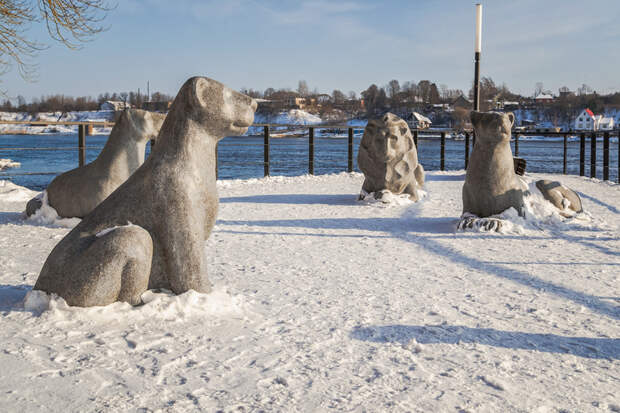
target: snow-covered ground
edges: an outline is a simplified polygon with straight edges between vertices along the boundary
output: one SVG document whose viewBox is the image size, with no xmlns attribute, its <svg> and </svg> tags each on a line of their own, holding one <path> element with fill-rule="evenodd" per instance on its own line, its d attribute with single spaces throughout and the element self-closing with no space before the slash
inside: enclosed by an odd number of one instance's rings
<svg viewBox="0 0 620 413">
<path fill-rule="evenodd" d="M 587 214 L 574 220 L 542 219 L 507 234 L 454 231 L 461 211 L 462 172 L 428 173 L 425 198 L 417 204 L 356 201 L 363 179 L 359 173 L 219 182 L 221 207 L 218 222 L 205 248 L 214 292 L 208 295 L 189 293 L 176 297 L 151 291 L 144 295 L 145 305 L 134 308 L 118 303 L 104 308 L 68 308 L 58 299 L 49 301 L 29 292 L 48 253 L 69 229 L 20 218 L 25 202 L 37 193 L 7 184 L 0 186 L 0 411 L 284 411 L 364 411 L 559 412 L 620 411 L 620 239 L 620 186 L 572 176 L 534 175 L 558 180 L 580 192 Z"/>
<path fill-rule="evenodd" d="M 14 168 L 19 167 L 21 164 L 10 159 L 6 158 L 0 158 L 0 171 L 5 170 L 3 169 Z"/>
</svg>

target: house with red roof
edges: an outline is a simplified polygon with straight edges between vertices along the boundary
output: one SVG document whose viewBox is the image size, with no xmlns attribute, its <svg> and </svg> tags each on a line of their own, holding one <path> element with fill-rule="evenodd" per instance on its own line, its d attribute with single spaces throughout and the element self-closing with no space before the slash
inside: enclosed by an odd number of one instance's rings
<svg viewBox="0 0 620 413">
<path fill-rule="evenodd" d="M 588 107 L 579 114 L 575 120 L 575 130 L 586 130 L 593 131 L 598 130 L 600 121 L 602 117 L 601 115 L 595 115 Z"/>
</svg>

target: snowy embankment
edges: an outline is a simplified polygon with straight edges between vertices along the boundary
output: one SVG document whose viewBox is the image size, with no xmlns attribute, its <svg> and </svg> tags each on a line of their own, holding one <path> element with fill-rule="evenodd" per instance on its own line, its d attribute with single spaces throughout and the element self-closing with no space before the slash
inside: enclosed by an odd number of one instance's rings
<svg viewBox="0 0 620 413">
<path fill-rule="evenodd" d="M 147 292 L 144 305 L 134 308 L 122 303 L 91 309 L 69 308 L 59 299 L 48 300 L 37 294 L 28 294 L 48 253 L 69 229 L 22 220 L 23 204 L 36 193 L 8 185 L 0 186 L 0 306 L 2 351 L 0 355 L 0 411 L 158 411 L 329 411 L 511 411 L 544 412 L 577 411 L 619 411 L 620 361 L 620 237 L 620 186 L 579 177 L 535 175 L 560 180 L 580 193 L 587 213 L 577 219 L 544 219 L 541 211 L 528 226 L 508 216 L 521 229 L 505 234 L 454 231 L 461 211 L 462 172 L 427 174 L 426 196 L 419 204 L 356 201 L 363 179 L 360 173 L 218 182 L 221 201 L 218 221 L 205 249 L 214 292 L 205 296 L 191 292 L 177 297 L 160 292 Z"/>
<path fill-rule="evenodd" d="M 56 122 L 60 121 L 71 122 L 91 122 L 114 121 L 114 111 L 81 111 L 79 112 L 43 112 L 32 115 L 28 113 L 20 112 L 0 112 L 0 120 L 11 121 L 23 121 L 27 122 L 34 121 L 47 121 Z M 0 123 L 0 134 L 72 134 L 77 133 L 78 127 L 67 125 L 37 126 L 26 124 L 6 124 Z M 92 129 L 94 134 L 109 135 L 111 128 L 96 127 Z"/>
<path fill-rule="evenodd" d="M 13 160 L 5 158 L 0 158 L 0 171 L 10 168 L 16 168 L 21 166 L 21 163 L 13 161 Z"/>
</svg>

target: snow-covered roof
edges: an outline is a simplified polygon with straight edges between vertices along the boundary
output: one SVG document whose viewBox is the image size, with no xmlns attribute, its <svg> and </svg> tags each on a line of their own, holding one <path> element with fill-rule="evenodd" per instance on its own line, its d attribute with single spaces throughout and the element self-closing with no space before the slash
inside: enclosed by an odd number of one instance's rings
<svg viewBox="0 0 620 413">
<path fill-rule="evenodd" d="M 553 96 L 549 94 L 546 94 L 542 93 L 535 97 L 536 100 L 552 100 L 553 98 Z"/>
<path fill-rule="evenodd" d="M 600 119 L 599 123 L 602 124 L 609 124 L 614 122 L 614 119 L 611 117 L 604 117 Z"/>
<path fill-rule="evenodd" d="M 429 118 L 422 115 L 416 112 L 412 112 L 412 115 L 414 119 L 418 122 L 425 122 L 431 124 L 432 122 Z"/>
</svg>

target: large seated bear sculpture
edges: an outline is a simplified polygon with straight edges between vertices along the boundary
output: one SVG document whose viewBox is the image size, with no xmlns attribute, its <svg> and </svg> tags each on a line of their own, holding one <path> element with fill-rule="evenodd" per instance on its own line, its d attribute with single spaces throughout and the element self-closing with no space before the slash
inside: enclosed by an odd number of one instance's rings
<svg viewBox="0 0 620 413">
<path fill-rule="evenodd" d="M 515 174 L 513 157 L 510 145 L 512 127 L 515 122 L 513 113 L 483 112 L 472 111 L 470 116 L 476 135 L 475 145 L 470 158 L 462 191 L 463 207 L 463 214 L 458 225 L 458 229 L 477 228 L 488 230 L 501 230 L 502 220 L 487 217 L 499 214 L 510 208 L 514 208 L 521 216 L 525 216 L 525 200 L 530 194 L 527 184 Z M 536 186 L 546 200 L 550 202 L 558 209 L 560 214 L 567 217 L 582 211 L 581 200 L 575 192 L 557 182 L 541 180 L 536 182 Z"/>
<path fill-rule="evenodd" d="M 146 145 L 149 140 L 155 139 L 165 118 L 164 114 L 135 109 L 128 109 L 121 112 L 119 118 L 116 122 L 104 147 L 98 157 L 92 162 L 59 175 L 49 184 L 45 191 L 49 205 L 54 208 L 59 216 L 67 218 L 74 217 L 82 218 L 89 213 L 132 175 L 144 162 Z M 28 201 L 26 208 L 27 217 L 33 215 L 42 205 L 42 194 Z"/>
<path fill-rule="evenodd" d="M 412 201 L 417 201 L 420 197 L 419 191 L 424 183 L 424 169 L 418 161 L 417 150 L 410 129 L 405 121 L 392 113 L 388 113 L 381 118 L 370 120 L 365 128 L 358 154 L 358 165 L 365 177 L 360 198 L 364 197 L 366 193 L 374 193 L 376 198 L 380 199 L 384 191 L 389 191 L 394 194 L 407 194 Z"/>
<path fill-rule="evenodd" d="M 511 129 L 514 123 L 514 117 L 513 113 L 483 112 L 471 111 L 471 119 L 476 135 L 475 143 L 467 169 L 465 181 L 462 192 L 463 206 L 463 212 L 475 215 L 479 217 L 487 217 L 498 214 L 513 206 L 522 216 L 524 203 L 524 187 L 514 170 L 514 162 L 510 145 Z"/>
<path fill-rule="evenodd" d="M 179 294 L 192 289 L 206 294 L 211 288 L 207 275 L 204 245 L 215 222 L 218 205 L 215 170 L 216 143 L 223 137 L 244 134 L 253 121 L 256 101 L 206 77 L 194 77 L 185 82 L 174 101 L 157 138 L 156 150 L 134 174 L 91 212 L 55 247 L 46 260 L 34 288 L 63 297 L 69 305 L 78 306 L 106 305 L 116 301 L 124 301 L 135 305 L 141 303 L 141 294 L 148 289 L 167 289 Z"/>
</svg>

